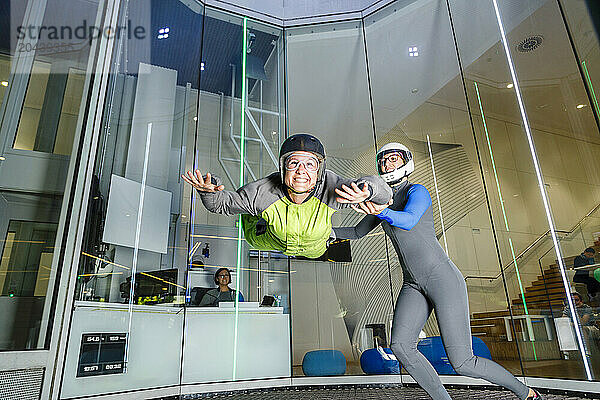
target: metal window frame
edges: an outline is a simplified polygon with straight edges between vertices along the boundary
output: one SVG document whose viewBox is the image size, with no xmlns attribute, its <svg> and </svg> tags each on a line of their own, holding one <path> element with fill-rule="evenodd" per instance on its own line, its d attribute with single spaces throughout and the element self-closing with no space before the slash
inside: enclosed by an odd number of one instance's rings
<svg viewBox="0 0 600 400">
<path fill-rule="evenodd" d="M 56 306 L 54 317 L 53 333 L 50 344 L 41 398 L 54 400 L 59 398 L 64 368 L 66 351 L 69 337 L 79 256 L 81 249 L 89 192 L 104 110 L 104 99 L 106 95 L 111 68 L 115 38 L 102 35 L 100 40 L 93 42 L 86 73 L 92 79 L 86 79 L 80 114 L 78 119 L 75 143 L 78 144 L 78 148 L 74 147 L 69 167 L 69 171 L 66 188 L 70 188 L 70 196 L 64 196 L 61 223 L 66 234 L 61 251 L 63 255 L 59 287 L 55 294 Z M 97 22 L 102 21 L 103 27 L 116 26 L 120 8 L 121 0 L 105 0 L 99 2 Z"/>
</svg>

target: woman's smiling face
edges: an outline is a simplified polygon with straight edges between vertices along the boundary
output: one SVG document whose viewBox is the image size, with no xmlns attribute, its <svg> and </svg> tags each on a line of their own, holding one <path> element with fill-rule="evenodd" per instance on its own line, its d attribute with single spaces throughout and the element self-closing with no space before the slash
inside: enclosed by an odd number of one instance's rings
<svg viewBox="0 0 600 400">
<path fill-rule="evenodd" d="M 285 164 L 286 172 L 284 178 L 285 185 L 298 193 L 302 193 L 310 191 L 316 185 L 319 166 L 319 160 L 310 152 L 299 151 L 293 153 L 287 157 Z"/>
</svg>

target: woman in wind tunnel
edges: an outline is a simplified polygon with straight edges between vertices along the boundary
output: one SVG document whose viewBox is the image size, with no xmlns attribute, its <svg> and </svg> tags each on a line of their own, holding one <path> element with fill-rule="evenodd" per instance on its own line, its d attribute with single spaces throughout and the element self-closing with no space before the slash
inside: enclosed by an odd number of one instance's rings
<svg viewBox="0 0 600 400">
<path fill-rule="evenodd" d="M 323 255 L 327 249 L 327 245 L 333 238 L 331 215 L 346 204 L 357 203 L 368 200 L 376 204 L 385 204 L 391 199 L 392 191 L 380 176 L 369 176 L 352 181 L 325 169 L 325 151 L 321 142 L 314 136 L 307 134 L 295 134 L 285 140 L 280 148 L 279 170 L 264 178 L 247 184 L 235 191 L 226 191 L 218 178 L 208 173 L 204 177 L 199 170 L 187 172 L 182 178 L 198 191 L 203 204 L 209 211 L 225 215 L 242 214 L 242 223 L 246 241 L 258 250 L 278 250 L 290 256 L 301 256 L 309 258 L 317 258 Z M 335 189 L 339 190 L 340 197 L 336 197 Z"/>
<path fill-rule="evenodd" d="M 363 237 L 381 223 L 396 251 L 402 267 L 404 281 L 395 306 L 391 338 L 391 349 L 408 372 L 434 400 L 447 400 L 451 399 L 431 364 L 417 349 L 418 336 L 432 310 L 435 311 L 443 343 L 450 362 L 458 374 L 485 379 L 510 390 L 523 400 L 540 400 L 540 394 L 526 386 L 498 364 L 490 360 L 478 357 L 473 354 L 466 284 L 461 273 L 444 251 L 436 238 L 432 210 L 432 202 L 428 191 L 423 185 L 410 183 L 407 178 L 414 170 L 414 161 L 407 147 L 398 143 L 388 143 L 377 152 L 377 166 L 380 175 L 392 188 L 394 194 L 390 205 L 378 205 L 368 201 L 358 205 L 351 205 L 356 211 L 367 214 L 355 227 L 334 228 L 337 238 L 357 239 Z"/>
</svg>

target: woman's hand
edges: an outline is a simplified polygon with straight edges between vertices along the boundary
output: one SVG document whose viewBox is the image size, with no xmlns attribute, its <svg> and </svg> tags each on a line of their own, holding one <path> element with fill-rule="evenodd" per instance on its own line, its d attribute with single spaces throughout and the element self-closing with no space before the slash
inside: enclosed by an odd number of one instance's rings
<svg viewBox="0 0 600 400">
<path fill-rule="evenodd" d="M 376 204 L 369 201 L 362 202 L 357 205 L 350 205 L 354 210 L 360 213 L 370 215 L 368 214 L 374 215 L 378 214 L 393 203 L 393 200 L 390 200 L 387 204 L 381 205 Z"/>
<path fill-rule="evenodd" d="M 181 175 L 184 180 L 188 183 L 194 188 L 201 192 L 208 193 L 212 193 L 224 190 L 224 185 L 216 185 L 212 184 L 211 178 L 211 174 L 207 173 L 204 179 L 200 170 L 196 170 L 195 173 L 191 171 L 187 171 L 185 175 Z"/>
<path fill-rule="evenodd" d="M 346 185 L 342 185 L 342 189 L 336 188 L 335 191 L 339 196 L 335 199 L 340 203 L 349 203 L 353 204 L 360 203 L 368 199 L 371 195 L 368 184 L 364 183 L 361 190 L 356 183 L 352 182 L 350 187 Z"/>
</svg>

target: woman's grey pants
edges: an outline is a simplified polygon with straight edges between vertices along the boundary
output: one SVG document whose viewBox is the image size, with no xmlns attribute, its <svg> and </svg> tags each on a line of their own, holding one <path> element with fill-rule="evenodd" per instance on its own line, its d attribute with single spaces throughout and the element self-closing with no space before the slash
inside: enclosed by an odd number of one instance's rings
<svg viewBox="0 0 600 400">
<path fill-rule="evenodd" d="M 435 268 L 423 286 L 405 281 L 399 294 L 395 308 L 391 339 L 391 349 L 407 371 L 434 400 L 447 400 L 452 399 L 443 386 L 436 372 L 430 363 L 417 349 L 417 338 L 432 310 L 435 311 L 442 339 L 449 361 L 458 374 L 483 379 L 511 390 L 521 399 L 527 399 L 528 388 L 502 367 L 493 361 L 473 355 L 468 302 L 466 285 L 460 272 L 451 262 Z"/>
</svg>

